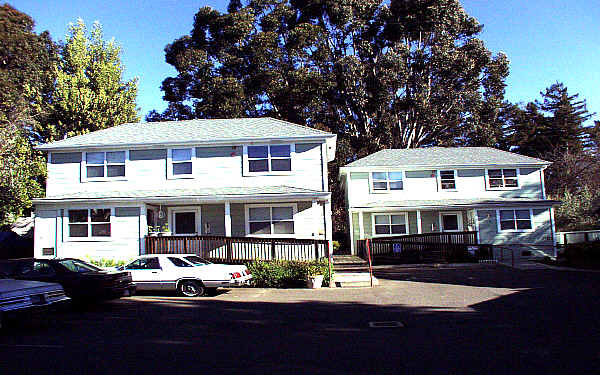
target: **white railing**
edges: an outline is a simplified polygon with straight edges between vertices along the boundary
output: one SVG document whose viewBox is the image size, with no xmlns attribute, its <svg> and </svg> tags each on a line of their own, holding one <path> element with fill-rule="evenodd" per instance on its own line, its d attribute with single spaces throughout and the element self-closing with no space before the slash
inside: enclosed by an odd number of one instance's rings
<svg viewBox="0 0 600 375">
<path fill-rule="evenodd" d="M 590 230 L 586 231 L 559 232 L 556 233 L 556 243 L 559 245 L 564 245 L 574 243 L 578 243 L 596 241 L 600 240 L 600 230 Z"/>
</svg>

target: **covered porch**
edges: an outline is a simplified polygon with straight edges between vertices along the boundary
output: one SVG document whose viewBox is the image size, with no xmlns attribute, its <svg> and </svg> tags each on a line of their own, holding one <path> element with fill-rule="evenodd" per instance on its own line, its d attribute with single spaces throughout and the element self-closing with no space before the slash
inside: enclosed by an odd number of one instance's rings
<svg viewBox="0 0 600 375">
<path fill-rule="evenodd" d="M 263 192 L 253 192 L 254 188 L 239 189 L 209 196 L 196 196 L 174 197 L 166 199 L 153 198 L 144 200 L 143 212 L 146 229 L 141 252 L 146 254 L 155 253 L 195 253 L 207 259 L 233 263 L 257 259 L 264 260 L 298 260 L 317 259 L 327 256 L 332 234 L 330 193 L 281 187 L 275 191 Z"/>
</svg>

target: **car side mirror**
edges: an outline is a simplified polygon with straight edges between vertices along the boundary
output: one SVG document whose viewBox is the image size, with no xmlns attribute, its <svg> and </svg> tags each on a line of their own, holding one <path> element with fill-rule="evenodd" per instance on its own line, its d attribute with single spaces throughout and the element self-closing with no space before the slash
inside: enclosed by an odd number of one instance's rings
<svg viewBox="0 0 600 375">
<path fill-rule="evenodd" d="M 125 270 L 125 266 L 120 266 L 116 268 L 117 270 L 121 271 Z"/>
</svg>

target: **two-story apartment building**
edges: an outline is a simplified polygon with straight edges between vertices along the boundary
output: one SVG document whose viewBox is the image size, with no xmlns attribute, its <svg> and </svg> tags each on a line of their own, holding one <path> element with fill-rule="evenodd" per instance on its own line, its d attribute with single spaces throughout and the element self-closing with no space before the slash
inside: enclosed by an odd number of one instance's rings
<svg viewBox="0 0 600 375">
<path fill-rule="evenodd" d="M 383 150 L 353 162 L 340 169 L 340 181 L 344 185 L 349 224 L 352 253 L 356 254 L 356 240 L 360 239 L 437 232 L 477 231 L 479 242 L 486 244 L 520 244 L 537 245 L 541 251 L 552 252 L 554 232 L 554 218 L 553 205 L 561 203 L 546 199 L 544 184 L 544 170 L 550 163 L 546 161 L 486 147 L 474 147 L 452 148 L 433 147 L 416 149 L 391 149 Z"/>
<path fill-rule="evenodd" d="M 47 152 L 48 170 L 46 197 L 35 200 L 35 256 L 86 257 L 126 259 L 145 252 L 144 239 L 152 230 L 170 231 L 173 236 L 192 235 L 277 237 L 332 240 L 331 197 L 327 181 L 327 163 L 335 158 L 336 138 L 334 134 L 271 118 L 199 120 L 143 123 L 130 123 L 42 145 L 37 148 Z"/>
</svg>

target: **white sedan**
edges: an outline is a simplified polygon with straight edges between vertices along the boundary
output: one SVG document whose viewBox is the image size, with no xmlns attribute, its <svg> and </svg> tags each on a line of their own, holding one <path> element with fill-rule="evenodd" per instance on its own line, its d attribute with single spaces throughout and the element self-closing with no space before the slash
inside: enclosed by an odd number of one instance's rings
<svg viewBox="0 0 600 375">
<path fill-rule="evenodd" d="M 183 296 L 193 297 L 203 295 L 214 291 L 218 287 L 229 287 L 247 284 L 252 277 L 246 266 L 240 265 L 234 265 L 214 264 L 205 260 L 194 254 L 153 254 L 140 256 L 130 263 L 120 268 L 130 272 L 132 279 L 138 290 L 176 291 Z"/>
</svg>

